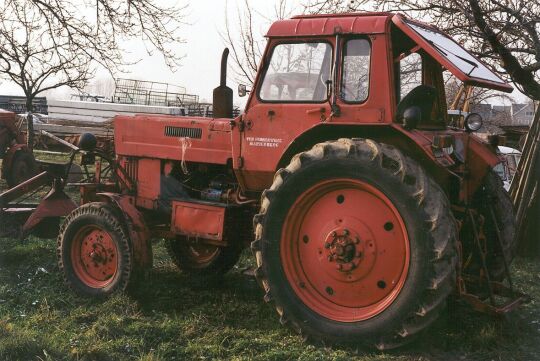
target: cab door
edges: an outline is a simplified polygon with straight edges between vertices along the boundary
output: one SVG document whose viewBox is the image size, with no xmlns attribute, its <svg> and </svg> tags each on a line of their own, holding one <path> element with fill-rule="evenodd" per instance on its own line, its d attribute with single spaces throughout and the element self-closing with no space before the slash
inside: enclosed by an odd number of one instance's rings
<svg viewBox="0 0 540 361">
<path fill-rule="evenodd" d="M 251 95 L 246 112 L 243 116 L 240 137 L 241 137 L 240 158 L 235 167 L 238 175 L 245 188 L 251 191 L 261 191 L 271 184 L 277 164 L 288 145 L 302 133 L 325 120 L 329 115 L 330 108 L 327 97 L 327 81 L 332 78 L 333 47 L 332 40 L 314 40 L 310 39 L 293 42 L 271 41 L 266 57 L 267 61 Z"/>
</svg>

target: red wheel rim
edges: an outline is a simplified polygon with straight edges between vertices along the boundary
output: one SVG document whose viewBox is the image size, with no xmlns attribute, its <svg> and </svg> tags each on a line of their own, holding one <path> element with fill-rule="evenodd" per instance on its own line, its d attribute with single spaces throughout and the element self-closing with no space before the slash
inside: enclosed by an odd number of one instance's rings
<svg viewBox="0 0 540 361">
<path fill-rule="evenodd" d="M 195 244 L 190 244 L 186 246 L 185 253 L 186 256 L 194 267 L 205 267 L 211 262 L 218 256 L 220 251 L 220 247 L 214 245 L 201 243 L 197 243 Z"/>
<path fill-rule="evenodd" d="M 390 306 L 399 294 L 407 277 L 410 258 L 408 234 L 402 218 L 393 204 L 382 192 L 365 182 L 352 179 L 335 179 L 315 185 L 301 195 L 292 206 L 284 223 L 280 244 L 281 260 L 285 274 L 293 290 L 306 306 L 318 314 L 329 319 L 342 322 L 355 322 L 368 319 L 380 313 Z"/>
<path fill-rule="evenodd" d="M 80 229 L 76 234 L 72 242 L 71 253 L 71 258 L 73 262 L 73 269 L 76 275 L 86 286 L 94 288 L 103 288 L 110 284 L 113 280 L 118 270 L 118 264 L 119 260 L 117 247 L 110 234 L 97 225 L 88 225 Z"/>
</svg>

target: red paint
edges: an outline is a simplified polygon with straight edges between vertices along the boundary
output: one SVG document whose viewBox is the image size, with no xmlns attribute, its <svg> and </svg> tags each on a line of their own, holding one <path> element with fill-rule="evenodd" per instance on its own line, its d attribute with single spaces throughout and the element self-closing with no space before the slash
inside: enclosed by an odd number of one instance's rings
<svg viewBox="0 0 540 361">
<path fill-rule="evenodd" d="M 151 268 L 153 263 L 151 241 L 150 236 L 150 232 L 146 224 L 144 216 L 135 206 L 135 198 L 132 196 L 116 194 L 117 193 L 98 193 L 97 195 L 101 201 L 104 201 L 112 204 L 120 210 L 123 216 L 123 219 L 127 227 L 133 250 L 134 259 L 136 266 L 144 269 Z"/>
<path fill-rule="evenodd" d="M 115 117 L 115 150 L 118 155 L 126 155 L 138 157 L 178 160 L 207 163 L 224 164 L 231 158 L 231 150 L 230 119 L 218 119 L 195 117 L 163 116 L 156 115 L 150 116 L 142 115 Z M 180 127 L 200 129 L 202 134 L 200 139 L 190 138 L 185 151 L 182 151 L 181 136 L 166 136 L 166 127 Z"/>
<path fill-rule="evenodd" d="M 392 15 L 389 13 L 350 13 L 339 15 L 317 15 L 297 16 L 289 19 L 277 21 L 272 24 L 266 36 L 271 38 L 280 37 L 286 37 L 288 38 L 296 36 L 300 37 L 311 36 L 331 35 L 335 34 L 335 29 L 339 28 L 343 34 L 366 34 L 381 33 L 385 32 L 386 26 Z"/>
<path fill-rule="evenodd" d="M 383 311 L 396 299 L 406 280 L 410 256 L 408 234 L 404 223 L 398 211 L 389 199 L 380 191 L 367 183 L 351 179 L 333 179 L 316 185 L 301 195 L 291 208 L 283 227 L 280 245 L 282 262 L 286 276 L 295 293 L 309 308 L 321 315 L 332 320 L 344 322 L 357 322 L 373 317 Z"/>
<path fill-rule="evenodd" d="M 25 223 L 23 227 L 23 232 L 29 232 L 44 219 L 50 217 L 65 217 L 78 207 L 60 188 L 53 187 L 49 193 L 42 199 L 38 206 Z"/>
<path fill-rule="evenodd" d="M 97 225 L 87 225 L 78 230 L 72 241 L 71 248 L 71 257 L 74 274 L 87 286 L 93 288 L 102 288 L 107 286 L 113 281 L 114 277 L 118 271 L 119 253 L 116 245 L 109 233 Z"/>
<path fill-rule="evenodd" d="M 223 236 L 225 216 L 225 207 L 216 206 L 189 202 L 173 201 L 172 205 L 173 209 L 171 224 L 171 231 L 175 233 L 195 238 L 200 238 L 223 241 Z"/>
</svg>

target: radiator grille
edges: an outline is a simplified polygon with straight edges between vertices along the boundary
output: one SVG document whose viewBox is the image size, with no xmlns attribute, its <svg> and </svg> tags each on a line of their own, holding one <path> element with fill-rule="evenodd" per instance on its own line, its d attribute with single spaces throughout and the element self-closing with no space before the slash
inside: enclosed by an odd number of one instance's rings
<svg viewBox="0 0 540 361">
<path fill-rule="evenodd" d="M 166 126 L 165 129 L 165 136 L 174 137 L 184 137 L 189 138 L 200 139 L 202 136 L 202 129 L 200 128 L 175 127 L 171 126 Z"/>
<path fill-rule="evenodd" d="M 131 179 L 131 180 L 135 180 L 137 179 L 138 167 L 138 161 L 135 159 L 131 158 L 127 158 L 124 164 L 124 168 L 127 174 Z"/>
</svg>

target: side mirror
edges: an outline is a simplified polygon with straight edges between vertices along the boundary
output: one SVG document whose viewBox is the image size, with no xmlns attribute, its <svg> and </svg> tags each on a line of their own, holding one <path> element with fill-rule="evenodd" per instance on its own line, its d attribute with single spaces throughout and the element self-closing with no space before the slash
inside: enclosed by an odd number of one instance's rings
<svg viewBox="0 0 540 361">
<path fill-rule="evenodd" d="M 244 84 L 239 84 L 238 87 L 238 93 L 239 97 L 243 97 L 247 95 L 250 91 L 251 90 L 248 90 L 246 85 Z"/>
<path fill-rule="evenodd" d="M 405 129 L 412 129 L 416 127 L 419 122 L 420 122 L 422 117 L 422 113 L 420 107 L 416 106 L 410 106 L 405 109 L 403 113 L 403 125 Z"/>
</svg>

